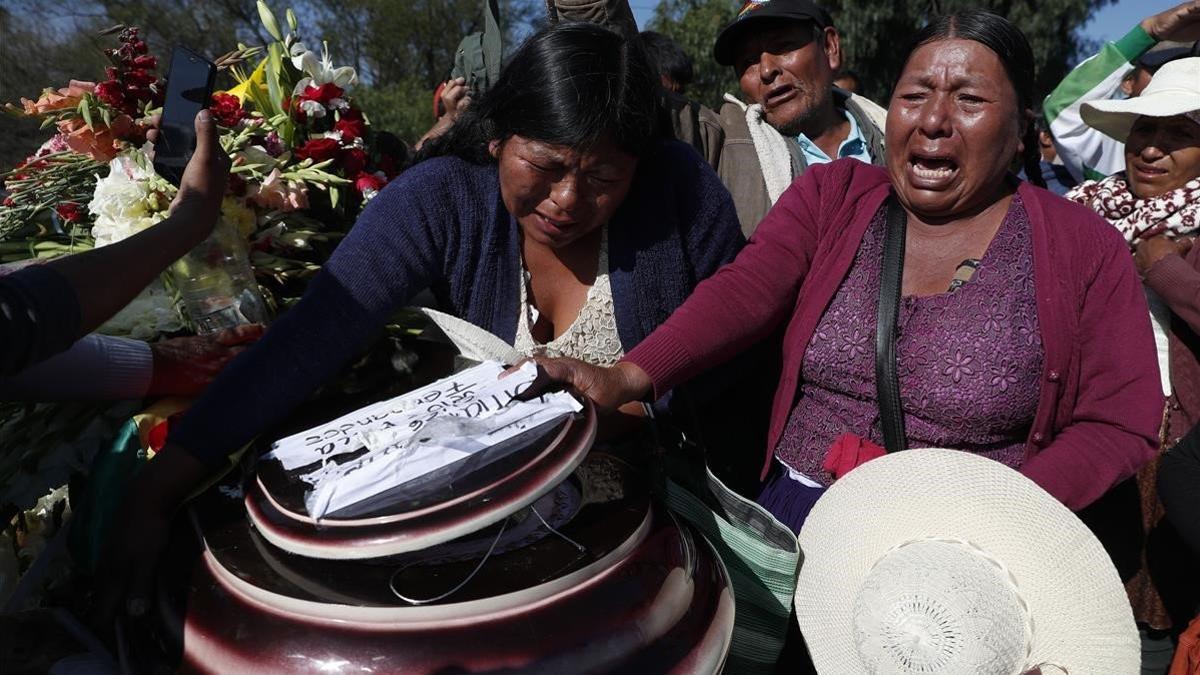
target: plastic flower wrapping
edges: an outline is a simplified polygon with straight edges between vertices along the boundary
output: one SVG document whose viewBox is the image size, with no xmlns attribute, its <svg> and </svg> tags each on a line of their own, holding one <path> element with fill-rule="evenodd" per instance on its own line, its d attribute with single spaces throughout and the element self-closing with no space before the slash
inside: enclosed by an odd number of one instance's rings
<svg viewBox="0 0 1200 675">
<path fill-rule="evenodd" d="M 266 3 L 258 2 L 259 16 L 272 42 L 259 48 L 242 45 L 215 59 L 219 83 L 230 87 L 214 94 L 208 107 L 219 127 L 221 146 L 233 160 L 229 186 L 214 236 L 149 287 L 99 331 L 150 341 L 203 328 L 208 318 L 187 315 L 180 279 L 197 276 L 188 266 L 208 255 L 208 248 L 236 246 L 248 252 L 253 278 L 248 280 L 274 312 L 283 311 L 301 296 L 307 283 L 350 228 L 363 205 L 396 175 L 407 154 L 402 144 L 372 129 L 367 115 L 353 103 L 354 69 L 332 63 L 327 45 L 305 40 L 290 9 L 283 29 Z M 159 73 L 165 66 L 133 27 L 118 26 L 103 34 L 115 44 L 104 52 L 109 61 L 103 82 L 70 81 L 65 87 L 45 89 L 37 98 L 4 105 L 7 113 L 40 119 L 49 138 L 33 155 L 0 176 L 6 195 L 0 210 L 0 275 L 26 264 L 121 241 L 166 218 L 175 187 L 155 174 L 147 135 L 162 104 L 166 84 Z M 79 454 L 79 433 L 91 421 L 128 414 L 127 404 L 93 405 L 87 413 L 76 404 L 66 416 L 64 404 L 22 404 L 0 403 L 0 433 L 22 435 L 23 451 L 0 454 L 0 512 L 29 509 L 39 496 L 66 480 L 45 466 L 61 467 L 65 455 L 74 468 L 86 470 L 87 458 Z M 260 319 L 244 306 L 211 310 L 235 322 Z"/>
</svg>

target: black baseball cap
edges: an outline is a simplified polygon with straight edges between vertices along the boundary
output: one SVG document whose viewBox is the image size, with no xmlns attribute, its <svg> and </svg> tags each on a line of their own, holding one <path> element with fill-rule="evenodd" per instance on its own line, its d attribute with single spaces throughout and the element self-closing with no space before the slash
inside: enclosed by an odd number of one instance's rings
<svg viewBox="0 0 1200 675">
<path fill-rule="evenodd" d="M 790 20 L 814 22 L 820 29 L 834 25 L 828 12 L 810 0 L 747 0 L 739 11 L 737 17 L 719 33 L 713 49 L 713 56 L 720 65 L 733 66 L 735 46 L 745 32 L 768 21 Z"/>
<path fill-rule="evenodd" d="M 1189 57 L 1198 51 L 1196 47 L 1200 47 L 1200 41 L 1194 43 L 1171 41 L 1161 41 L 1136 60 L 1136 64 L 1151 71 L 1155 71 L 1164 64 L 1177 59 Z"/>
</svg>

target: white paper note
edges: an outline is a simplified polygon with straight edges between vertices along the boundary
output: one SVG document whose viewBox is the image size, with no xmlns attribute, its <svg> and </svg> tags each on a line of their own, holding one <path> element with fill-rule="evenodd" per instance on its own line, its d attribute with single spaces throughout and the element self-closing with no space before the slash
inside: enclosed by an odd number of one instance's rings
<svg viewBox="0 0 1200 675">
<path fill-rule="evenodd" d="M 485 362 L 454 375 L 403 395 L 367 406 L 327 423 L 276 441 L 272 446 L 271 456 L 278 460 L 289 470 L 324 460 L 339 454 L 354 452 L 364 447 L 361 436 L 364 432 L 403 428 L 419 428 L 425 422 L 449 411 L 461 410 L 459 416 L 477 416 L 480 411 L 501 405 L 532 382 L 531 371 L 523 370 L 500 380 L 504 366 L 496 362 Z"/>
<path fill-rule="evenodd" d="M 313 486 L 305 501 L 309 514 L 318 519 L 365 501 L 440 470 L 437 481 L 451 481 L 463 472 L 477 470 L 481 462 L 463 462 L 486 450 L 505 451 L 504 443 L 532 430 L 548 427 L 583 408 L 571 395 L 558 391 L 527 402 L 513 399 L 528 387 L 536 376 L 536 366 L 532 361 L 504 379 L 497 379 L 504 368 L 500 363 L 486 362 L 402 396 L 368 406 L 324 425 L 277 441 L 272 454 L 289 469 L 321 462 L 301 478 Z M 340 464 L 320 460 L 366 447 L 367 453 Z M 484 452 L 479 461 L 495 459 Z"/>
</svg>

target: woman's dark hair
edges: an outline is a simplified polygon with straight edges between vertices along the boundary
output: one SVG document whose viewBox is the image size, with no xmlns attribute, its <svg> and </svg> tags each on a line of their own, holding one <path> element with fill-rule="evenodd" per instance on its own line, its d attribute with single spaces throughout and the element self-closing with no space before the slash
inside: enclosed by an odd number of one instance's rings
<svg viewBox="0 0 1200 675">
<path fill-rule="evenodd" d="M 487 148 L 490 142 L 516 135 L 552 144 L 585 149 L 605 136 L 630 155 L 641 156 L 655 147 L 660 136 L 662 119 L 657 101 L 658 77 L 651 69 L 639 43 L 593 24 L 575 22 L 552 25 L 532 35 L 514 54 L 502 70 L 496 84 L 471 104 L 444 136 L 425 143 L 416 160 L 451 154 L 476 163 L 494 162 Z"/>
<path fill-rule="evenodd" d="M 936 17 L 916 33 L 906 49 L 902 63 L 906 62 L 919 47 L 932 42 L 953 38 L 975 41 L 993 51 L 999 59 L 1017 96 L 1019 113 L 1025 126 L 1022 161 L 1025 174 L 1032 183 L 1045 188 L 1040 167 L 1041 154 L 1037 141 L 1037 131 L 1029 114 L 1034 108 L 1035 65 L 1032 50 L 1025 36 L 1016 26 L 1000 15 L 984 10 L 970 10 Z"/>
<path fill-rule="evenodd" d="M 692 58 L 672 39 L 660 33 L 652 31 L 642 31 L 640 35 L 652 64 L 655 65 L 660 75 L 667 77 L 676 83 L 682 89 L 692 82 L 694 75 L 694 63 Z"/>
</svg>

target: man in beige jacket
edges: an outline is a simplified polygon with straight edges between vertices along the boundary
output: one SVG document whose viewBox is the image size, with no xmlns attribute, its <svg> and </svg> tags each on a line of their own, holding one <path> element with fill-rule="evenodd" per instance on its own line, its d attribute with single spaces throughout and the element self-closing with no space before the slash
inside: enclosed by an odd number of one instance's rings
<svg viewBox="0 0 1200 675">
<path fill-rule="evenodd" d="M 867 99 L 836 88 L 831 84 L 841 64 L 840 37 L 827 12 L 809 0 L 748 0 L 734 21 L 718 35 L 712 54 L 718 63 L 734 67 L 746 103 L 727 93 L 719 114 L 680 97 L 666 99 L 677 139 L 691 144 L 714 167 L 733 197 L 743 231 L 747 237 L 794 178 L 803 173 L 809 165 L 847 156 L 882 165 L 886 110 Z M 637 26 L 627 0 L 547 0 L 550 21 L 586 21 L 600 24 L 633 38 L 637 36 Z"/>
<path fill-rule="evenodd" d="M 719 114 L 724 139 L 717 166 L 719 176 L 731 193 L 744 231 L 748 237 L 780 195 L 810 165 L 847 157 L 882 165 L 886 110 L 865 98 L 835 88 L 832 82 L 841 65 L 840 37 L 827 12 L 808 0 L 751 0 L 744 5 L 736 19 L 719 34 L 713 52 L 716 62 L 733 67 L 746 103 L 728 94 Z"/>
</svg>

